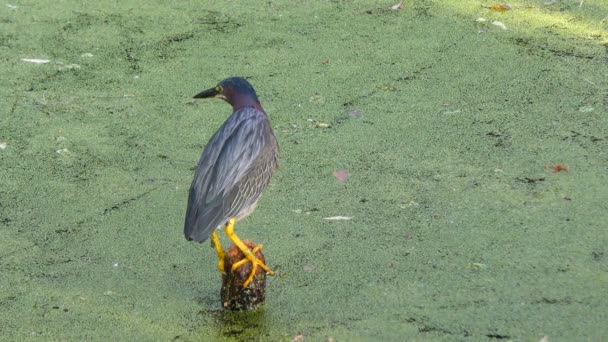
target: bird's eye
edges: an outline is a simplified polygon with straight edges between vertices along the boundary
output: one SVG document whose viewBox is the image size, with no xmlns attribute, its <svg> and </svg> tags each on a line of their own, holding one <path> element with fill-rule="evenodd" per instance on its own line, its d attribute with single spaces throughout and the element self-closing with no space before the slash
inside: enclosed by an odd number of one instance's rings
<svg viewBox="0 0 608 342">
<path fill-rule="evenodd" d="M 215 92 L 221 93 L 222 91 L 222 87 L 220 86 L 216 86 L 215 90 L 217 91 Z"/>
</svg>

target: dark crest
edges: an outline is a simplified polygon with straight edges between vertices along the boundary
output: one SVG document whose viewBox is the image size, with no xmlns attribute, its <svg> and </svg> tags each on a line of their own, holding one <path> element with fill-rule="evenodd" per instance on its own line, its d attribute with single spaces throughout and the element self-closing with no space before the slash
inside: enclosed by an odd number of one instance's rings
<svg viewBox="0 0 608 342">
<path fill-rule="evenodd" d="M 222 80 L 218 85 L 226 89 L 232 89 L 233 93 L 247 95 L 254 99 L 256 102 L 260 102 L 254 89 L 251 85 L 246 79 L 239 77 L 233 77 Z"/>
</svg>

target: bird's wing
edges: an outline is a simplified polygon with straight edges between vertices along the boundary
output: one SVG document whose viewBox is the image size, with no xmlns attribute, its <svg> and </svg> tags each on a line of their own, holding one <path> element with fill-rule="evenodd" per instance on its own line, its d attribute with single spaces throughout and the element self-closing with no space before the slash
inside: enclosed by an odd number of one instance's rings
<svg viewBox="0 0 608 342">
<path fill-rule="evenodd" d="M 265 115 L 253 108 L 248 107 L 235 112 L 214 135 L 206 147 L 200 160 L 190 189 L 186 219 L 184 231 L 187 239 L 194 240 L 201 242 L 206 240 L 217 226 L 223 224 L 247 205 L 249 201 L 237 200 L 239 190 L 238 186 L 253 166 L 256 160 L 262 154 L 268 138 L 267 130 L 271 129 Z"/>
</svg>

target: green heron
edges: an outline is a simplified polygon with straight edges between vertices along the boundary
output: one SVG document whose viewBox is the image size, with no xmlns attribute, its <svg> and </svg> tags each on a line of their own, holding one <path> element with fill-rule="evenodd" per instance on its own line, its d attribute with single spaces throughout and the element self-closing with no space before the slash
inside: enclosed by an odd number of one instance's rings
<svg viewBox="0 0 608 342">
<path fill-rule="evenodd" d="M 203 243 L 210 237 L 219 258 L 218 268 L 224 273 L 224 252 L 216 230 L 224 226 L 227 237 L 246 255 L 244 259 L 233 265 L 233 271 L 249 261 L 252 265 L 252 272 L 244 284 L 245 288 L 253 279 L 258 266 L 271 275 L 275 275 L 265 264 L 255 257 L 255 252 L 262 248 L 262 244 L 251 251 L 234 232 L 234 225 L 236 221 L 249 215 L 254 210 L 263 191 L 269 183 L 279 164 L 279 148 L 268 117 L 261 105 L 253 88 L 247 80 L 239 77 L 232 77 L 222 81 L 212 88 L 195 95 L 194 98 L 221 98 L 233 106 L 233 113 L 212 137 L 206 146 L 200 159 L 190 188 L 184 230 L 186 239 Z"/>
</svg>

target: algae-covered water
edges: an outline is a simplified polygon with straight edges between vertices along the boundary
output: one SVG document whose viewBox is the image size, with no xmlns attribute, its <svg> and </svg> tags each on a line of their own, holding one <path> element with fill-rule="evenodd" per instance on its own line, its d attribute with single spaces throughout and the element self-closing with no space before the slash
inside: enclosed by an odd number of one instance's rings
<svg viewBox="0 0 608 342">
<path fill-rule="evenodd" d="M 185 341 L 326 341 L 459 341 L 602 341 L 608 339 L 608 4 L 602 1 L 512 1 L 508 11 L 491 10 L 491 1 L 405 1 L 401 9 L 388 9 L 398 1 L 105 1 L 100 3 L 69 1 L 13 1 L 0 7 L 0 336 L 2 340 Z M 279 274 L 269 279 L 265 307 L 257 312 L 227 313 L 221 310 L 216 256 L 210 245 L 187 242 L 182 235 L 188 188 L 198 159 L 207 140 L 231 112 L 228 105 L 218 100 L 192 101 L 193 95 L 234 74 L 250 79 L 273 123 L 281 148 L 281 167 L 255 213 L 235 226 L 240 237 L 263 243 L 268 265 Z M 350 220 L 325 220 L 340 215 Z"/>
</svg>

